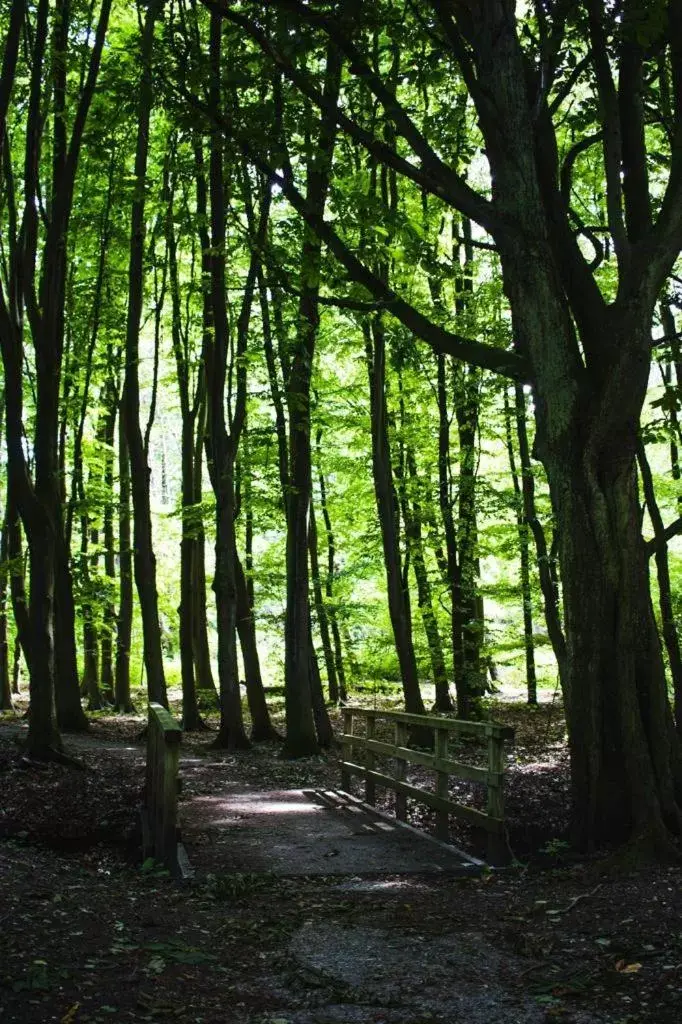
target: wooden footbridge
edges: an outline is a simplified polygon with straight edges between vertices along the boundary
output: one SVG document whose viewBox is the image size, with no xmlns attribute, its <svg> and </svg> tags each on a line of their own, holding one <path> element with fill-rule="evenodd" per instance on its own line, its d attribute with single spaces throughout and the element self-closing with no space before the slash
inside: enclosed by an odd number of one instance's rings
<svg viewBox="0 0 682 1024">
<path fill-rule="evenodd" d="M 448 843 L 451 817 L 473 826 L 487 837 L 487 863 L 495 865 L 507 863 L 510 857 L 504 821 L 504 743 L 513 739 L 513 729 L 494 724 L 351 707 L 343 709 L 342 757 L 339 763 L 341 789 L 249 790 L 193 798 L 178 806 L 178 770 L 181 729 L 167 710 L 153 703 L 149 709 L 146 785 L 142 817 L 144 855 L 166 864 L 176 874 L 186 876 L 189 869 L 184 847 L 179 841 L 179 825 L 188 851 L 210 844 L 219 846 L 221 871 L 289 875 L 352 875 L 430 873 L 467 873 L 480 871 L 485 863 Z M 486 790 L 485 809 L 477 809 L 451 798 L 452 779 L 475 783 Z M 435 837 L 407 825 L 407 800 L 413 800 L 435 810 Z M 394 793 L 394 815 L 376 809 L 378 787 Z M 428 770 L 419 776 L 433 777 L 433 786 L 419 785 L 408 779 L 409 765 Z M 352 779 L 358 776 L 365 783 L 362 798 L 352 793 Z M 469 753 L 469 760 L 463 760 L 462 748 Z"/>
</svg>

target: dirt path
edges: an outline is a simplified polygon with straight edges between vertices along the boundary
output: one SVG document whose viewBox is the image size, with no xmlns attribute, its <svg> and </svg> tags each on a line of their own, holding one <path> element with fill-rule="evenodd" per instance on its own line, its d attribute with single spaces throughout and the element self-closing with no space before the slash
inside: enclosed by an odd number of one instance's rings
<svg viewBox="0 0 682 1024">
<path fill-rule="evenodd" d="M 7 729 L 0 727 L 0 1022 L 83 1024 L 110 1021 L 186 1021 L 202 1024 L 537 1024 L 561 1021 L 577 1024 L 672 1024 L 680 1019 L 682 988 L 681 871 L 662 868 L 631 875 L 603 875 L 597 862 L 549 872 L 523 871 L 472 878 L 382 870 L 342 877 L 330 871 L 289 877 L 263 870 L 256 854 L 227 869 L 208 850 L 195 852 L 198 874 L 192 886 L 180 888 L 159 872 L 141 873 L 131 836 L 142 779 L 142 748 L 134 742 L 140 723 L 126 724 L 124 742 L 115 742 L 108 727 L 98 722 L 93 735 L 73 743 L 90 770 L 80 773 L 54 765 L 42 770 L 22 765 Z M 223 760 L 207 750 L 204 738 L 188 743 L 183 764 L 186 801 L 220 801 L 228 792 L 284 791 L 310 789 L 324 792 L 335 785 L 336 767 L 320 758 L 292 765 L 278 760 L 274 748 Z"/>
</svg>

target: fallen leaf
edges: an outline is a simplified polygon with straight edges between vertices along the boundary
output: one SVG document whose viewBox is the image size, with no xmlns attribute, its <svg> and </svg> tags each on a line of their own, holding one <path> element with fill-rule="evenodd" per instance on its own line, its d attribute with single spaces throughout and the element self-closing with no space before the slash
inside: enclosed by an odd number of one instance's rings
<svg viewBox="0 0 682 1024">
<path fill-rule="evenodd" d="M 619 973 L 626 974 L 632 974 L 638 972 L 642 967 L 642 963 L 636 962 L 627 964 L 624 960 L 619 960 L 616 964 L 616 969 Z"/>
</svg>

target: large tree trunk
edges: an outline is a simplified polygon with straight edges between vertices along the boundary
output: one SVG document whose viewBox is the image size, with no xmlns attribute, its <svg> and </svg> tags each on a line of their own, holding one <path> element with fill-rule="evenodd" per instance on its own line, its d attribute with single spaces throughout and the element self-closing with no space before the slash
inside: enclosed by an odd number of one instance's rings
<svg viewBox="0 0 682 1024">
<path fill-rule="evenodd" d="M 581 846 L 645 835 L 657 842 L 663 841 L 663 822 L 677 835 L 681 833 L 682 761 L 667 699 L 664 666 L 650 598 L 648 556 L 642 537 L 634 458 L 623 459 L 618 471 L 594 476 L 579 458 L 566 467 L 550 466 L 550 480 L 559 527 L 567 645 L 567 676 L 564 687 L 571 744 L 572 781 L 574 805 L 582 809 L 576 839 Z"/>
</svg>

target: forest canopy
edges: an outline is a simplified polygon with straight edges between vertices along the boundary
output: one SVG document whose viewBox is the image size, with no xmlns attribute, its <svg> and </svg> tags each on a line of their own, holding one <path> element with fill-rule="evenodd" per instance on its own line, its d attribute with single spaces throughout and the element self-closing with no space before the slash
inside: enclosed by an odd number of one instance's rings
<svg viewBox="0 0 682 1024">
<path fill-rule="evenodd" d="M 202 728 L 202 700 L 216 692 L 221 718 L 216 744 L 232 751 L 278 737 L 268 705 L 269 690 L 284 683 L 287 757 L 306 756 L 334 743 L 329 706 L 397 683 L 407 710 L 481 718 L 490 685 L 521 687 L 532 704 L 547 687 L 563 694 L 571 761 L 574 841 L 583 848 L 632 839 L 665 853 L 682 833 L 682 663 L 680 651 L 680 415 L 682 276 L 682 0 L 337 0 L 147 0 L 9 0 L 0 6 L 0 317 L 2 446 L 0 588 L 0 707 L 9 710 L 21 679 L 30 683 L 28 751 L 37 758 L 64 757 L 61 733 L 88 728 L 86 707 L 130 711 L 142 676 L 147 699 L 167 705 L 169 687 L 181 686 L 184 729 Z"/>
</svg>

